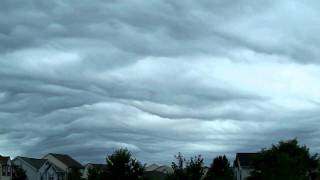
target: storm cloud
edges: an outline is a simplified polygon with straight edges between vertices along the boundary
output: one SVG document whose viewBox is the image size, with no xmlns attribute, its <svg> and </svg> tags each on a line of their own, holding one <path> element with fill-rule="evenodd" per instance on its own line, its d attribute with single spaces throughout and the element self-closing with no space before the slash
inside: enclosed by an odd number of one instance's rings
<svg viewBox="0 0 320 180">
<path fill-rule="evenodd" d="M 187 0 L 181 1 L 161 0 L 135 1 L 131 0 L 119 1 L 85 0 L 81 1 L 1 0 L 0 6 L 0 152 L 11 156 L 22 155 L 39 157 L 51 152 L 70 154 L 83 162 L 102 162 L 107 154 L 120 147 L 128 147 L 142 162 L 169 163 L 177 152 L 189 155 L 203 154 L 209 162 L 215 155 L 226 154 L 231 156 L 240 151 L 256 151 L 280 140 L 297 137 L 302 143 L 308 145 L 312 152 L 320 152 L 319 132 L 320 128 L 320 39 L 316 33 L 320 32 L 319 11 L 320 5 L 319 1 L 250 1 L 246 0 L 230 1 L 203 0 L 199 1 Z"/>
</svg>

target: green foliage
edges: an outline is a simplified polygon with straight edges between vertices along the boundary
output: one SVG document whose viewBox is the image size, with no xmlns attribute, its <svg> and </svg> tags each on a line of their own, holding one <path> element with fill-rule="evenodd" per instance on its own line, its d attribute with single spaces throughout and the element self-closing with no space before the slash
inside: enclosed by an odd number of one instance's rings
<svg viewBox="0 0 320 180">
<path fill-rule="evenodd" d="M 26 180 L 27 178 L 25 171 L 20 167 L 16 165 L 14 165 L 12 166 L 13 170 L 12 180 Z"/>
<path fill-rule="evenodd" d="M 126 149 L 120 149 L 115 151 L 112 155 L 108 156 L 107 161 L 107 169 L 106 174 L 108 179 L 117 180 L 137 180 L 141 179 L 142 176 L 145 168 L 140 162 L 133 158 L 131 152 L 130 152 Z"/>
<path fill-rule="evenodd" d="M 228 160 L 225 155 L 221 156 L 215 157 L 207 173 L 205 180 L 232 180 L 233 178 L 233 172 L 230 166 L 230 164 Z"/>
<path fill-rule="evenodd" d="M 75 168 L 71 168 L 67 175 L 67 180 L 82 180 L 81 175 L 81 173 L 79 169 Z"/>
<path fill-rule="evenodd" d="M 296 180 L 308 180 L 311 173 L 318 164 L 318 156 L 310 156 L 309 149 L 305 146 L 299 145 L 297 139 L 292 139 L 294 140 L 282 141 L 276 145 L 272 145 L 271 149 L 263 149 L 257 156 L 253 162 L 253 166 L 254 170 L 251 174 L 250 180 L 281 180 L 285 179 Z"/>
<path fill-rule="evenodd" d="M 89 168 L 88 171 L 88 180 L 105 180 L 107 178 L 106 175 L 106 169 L 102 167 L 91 167 L 93 168 Z"/>
<path fill-rule="evenodd" d="M 178 163 L 172 162 L 173 174 L 167 177 L 169 178 L 166 179 L 175 180 L 200 180 L 201 178 L 204 174 L 204 169 L 203 158 L 199 155 L 187 161 L 182 155 L 183 154 L 179 153 L 175 157 Z"/>
</svg>

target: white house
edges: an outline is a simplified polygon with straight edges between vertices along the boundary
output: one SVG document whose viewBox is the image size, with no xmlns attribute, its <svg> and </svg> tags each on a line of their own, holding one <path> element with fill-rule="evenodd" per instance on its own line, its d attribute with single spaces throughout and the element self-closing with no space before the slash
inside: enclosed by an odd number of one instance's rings
<svg viewBox="0 0 320 180">
<path fill-rule="evenodd" d="M 66 180 L 67 178 L 67 174 L 73 169 L 79 169 L 82 174 L 83 172 L 84 167 L 77 161 L 68 155 L 63 154 L 59 154 L 49 153 L 42 158 L 45 159 L 46 159 L 51 163 L 64 172 L 64 176 Z"/>
<path fill-rule="evenodd" d="M 252 169 L 251 165 L 253 160 L 257 154 L 258 153 L 237 153 L 236 158 L 234 162 L 234 167 L 235 179 L 238 180 L 245 180 L 249 177 L 252 170 Z"/>
<path fill-rule="evenodd" d="M 48 160 L 44 159 L 39 159 L 33 158 L 23 157 L 17 156 L 13 161 L 14 164 L 20 167 L 26 172 L 27 178 L 29 180 L 64 180 L 64 172 L 60 169 L 54 165 L 49 162 Z"/>
<path fill-rule="evenodd" d="M 10 157 L 5 157 L 0 155 L 0 180 L 11 180 L 12 178 L 12 173 L 11 162 Z"/>
</svg>

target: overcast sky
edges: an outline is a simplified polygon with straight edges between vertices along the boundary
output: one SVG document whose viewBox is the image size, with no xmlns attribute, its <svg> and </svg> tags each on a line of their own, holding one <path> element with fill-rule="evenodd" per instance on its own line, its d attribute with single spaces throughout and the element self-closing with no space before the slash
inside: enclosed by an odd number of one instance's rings
<svg viewBox="0 0 320 180">
<path fill-rule="evenodd" d="M 227 154 L 230 158 L 237 152 L 253 152 L 281 140 L 297 137 L 301 143 L 309 146 L 312 152 L 320 152 L 320 38 L 319 1 L 273 0 L 256 1 L 248 0 L 118 0 L 56 0 L 52 1 L 34 0 L 0 0 L 0 151 L 1 155 L 40 157 L 50 152 L 70 154 L 82 162 L 103 162 L 106 155 L 118 147 L 126 147 L 133 152 L 135 156 L 144 162 L 151 163 L 169 164 L 178 151 L 188 156 L 203 154 L 208 162 L 216 155 Z"/>
</svg>

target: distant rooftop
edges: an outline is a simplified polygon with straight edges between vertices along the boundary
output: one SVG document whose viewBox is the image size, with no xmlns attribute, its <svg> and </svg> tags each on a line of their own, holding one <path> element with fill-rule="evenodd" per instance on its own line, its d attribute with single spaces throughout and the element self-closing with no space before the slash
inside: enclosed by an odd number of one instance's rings
<svg viewBox="0 0 320 180">
<path fill-rule="evenodd" d="M 156 171 L 164 173 L 172 173 L 173 171 L 172 167 L 164 165 L 162 166 L 160 166 L 153 171 Z"/>
<path fill-rule="evenodd" d="M 53 156 L 62 162 L 66 165 L 71 168 L 76 168 L 83 169 L 84 167 L 77 161 L 68 155 L 64 154 L 59 154 L 51 153 L 49 154 Z"/>
<path fill-rule="evenodd" d="M 155 164 L 154 164 L 147 166 L 145 169 L 145 171 L 153 171 L 158 168 L 159 168 L 159 165 Z"/>
</svg>

